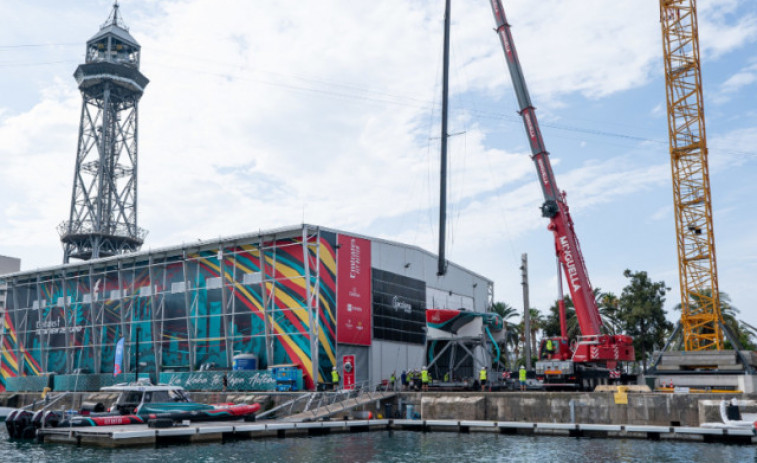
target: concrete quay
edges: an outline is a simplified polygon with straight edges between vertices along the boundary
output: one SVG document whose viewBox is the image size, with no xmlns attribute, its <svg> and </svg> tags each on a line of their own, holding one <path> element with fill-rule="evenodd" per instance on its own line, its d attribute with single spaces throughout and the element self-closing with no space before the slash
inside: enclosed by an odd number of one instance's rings
<svg viewBox="0 0 757 463">
<path fill-rule="evenodd" d="M 707 422 L 720 422 L 719 405 L 721 401 L 735 397 L 743 401 L 753 400 L 757 408 L 757 395 L 738 394 L 626 393 L 625 403 L 616 403 L 616 394 L 608 392 L 507 392 L 477 393 L 473 392 L 451 393 L 400 393 L 395 400 L 396 410 L 406 410 L 408 404 L 426 420 L 468 420 L 506 422 L 549 423 L 567 424 L 580 423 L 610 425 L 625 425 L 679 427 L 698 427 Z M 407 417 L 401 414 L 394 417 Z"/>
</svg>

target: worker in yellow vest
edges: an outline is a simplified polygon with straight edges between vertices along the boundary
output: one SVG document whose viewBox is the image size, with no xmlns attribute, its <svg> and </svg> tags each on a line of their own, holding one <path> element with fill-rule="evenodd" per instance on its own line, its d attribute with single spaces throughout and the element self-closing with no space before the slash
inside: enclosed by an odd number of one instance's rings
<svg viewBox="0 0 757 463">
<path fill-rule="evenodd" d="M 390 390 L 394 391 L 395 389 L 396 375 L 394 371 L 393 371 L 389 379 L 389 390 Z"/>
<path fill-rule="evenodd" d="M 519 370 L 519 374 L 520 390 L 522 391 L 526 391 L 526 387 L 527 373 L 525 367 L 521 365 Z"/>
<path fill-rule="evenodd" d="M 340 376 L 338 372 L 336 367 L 333 367 L 332 370 L 331 374 L 332 380 L 332 386 L 334 391 L 338 390 L 340 380 Z"/>
<path fill-rule="evenodd" d="M 429 379 L 429 374 L 426 366 L 422 366 L 421 376 L 422 390 L 424 391 L 428 391 Z"/>
<path fill-rule="evenodd" d="M 547 358 L 551 360 L 554 353 L 554 347 L 552 339 L 548 338 L 546 342 L 546 346 Z"/>
<path fill-rule="evenodd" d="M 487 374 L 486 367 L 482 367 L 479 373 L 479 381 L 481 385 L 481 391 L 484 391 L 485 389 L 486 384 L 487 380 Z"/>
</svg>

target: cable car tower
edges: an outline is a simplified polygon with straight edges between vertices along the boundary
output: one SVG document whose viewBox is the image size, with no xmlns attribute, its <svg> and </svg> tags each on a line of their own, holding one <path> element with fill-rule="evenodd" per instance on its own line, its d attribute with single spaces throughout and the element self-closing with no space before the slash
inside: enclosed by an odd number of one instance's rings
<svg viewBox="0 0 757 463">
<path fill-rule="evenodd" d="M 60 224 L 58 230 L 64 249 L 64 264 L 73 258 L 85 260 L 137 251 L 143 243 L 146 231 L 137 226 L 137 161 L 138 103 L 149 80 L 139 71 L 141 46 L 130 34 L 120 15 L 117 1 L 108 18 L 97 34 L 86 43 L 85 63 L 78 66 L 74 74 L 83 98 L 69 220 Z"/>
</svg>

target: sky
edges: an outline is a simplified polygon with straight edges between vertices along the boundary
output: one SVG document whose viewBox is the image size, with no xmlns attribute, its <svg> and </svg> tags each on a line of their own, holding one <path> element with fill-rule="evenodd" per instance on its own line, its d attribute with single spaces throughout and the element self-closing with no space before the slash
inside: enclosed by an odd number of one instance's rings
<svg viewBox="0 0 757 463">
<path fill-rule="evenodd" d="M 138 225 L 149 231 L 143 250 L 306 223 L 397 241 L 437 252 L 443 0 L 360 2 L 340 0 L 295 3 L 269 0 L 122 0 L 120 14 L 142 47 L 141 72 L 151 80 L 139 105 Z M 593 286 L 620 295 L 627 282 L 623 270 L 643 271 L 670 287 L 666 304 L 669 320 L 679 317 L 672 309 L 680 300 L 658 2 L 651 0 L 502 0 L 560 189 L 565 190 Z M 558 295 L 553 239 L 539 210 L 543 200 L 488 1 L 457 0 L 453 2 L 450 76 L 448 259 L 494 281 L 494 299 L 522 309 L 520 255 L 528 254 L 531 305 L 545 313 Z M 55 227 L 68 218 L 82 99 L 72 74 L 84 59 L 85 41 L 96 34 L 112 8 L 111 0 L 0 0 L 0 192 L 0 254 L 22 259 L 22 271 L 61 264 L 63 251 Z M 719 285 L 747 322 L 757 325 L 753 296 L 757 271 L 757 218 L 753 210 L 757 189 L 757 9 L 754 0 L 699 0 L 699 28 Z"/>
</svg>

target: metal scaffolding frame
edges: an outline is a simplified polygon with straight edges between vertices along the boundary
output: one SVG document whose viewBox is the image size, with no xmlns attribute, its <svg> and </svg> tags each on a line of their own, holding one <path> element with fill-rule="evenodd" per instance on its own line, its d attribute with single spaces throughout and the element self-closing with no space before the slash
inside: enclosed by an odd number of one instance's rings
<svg viewBox="0 0 757 463">
<path fill-rule="evenodd" d="M 176 368 L 165 364 L 167 322 L 180 323 L 186 328 L 187 353 L 188 371 L 196 371 L 204 361 L 200 346 L 211 341 L 200 336 L 199 324 L 217 316 L 222 322 L 219 334 L 225 362 L 225 368 L 232 368 L 234 343 L 242 336 L 234 332 L 237 317 L 254 317 L 253 312 L 239 308 L 236 292 L 255 287 L 261 292 L 264 331 L 248 335 L 265 337 L 266 365 L 274 362 L 275 339 L 280 336 L 305 336 L 309 341 L 311 366 L 304 372 L 317 380 L 319 375 L 320 330 L 321 261 L 322 235 L 319 227 L 304 225 L 301 229 L 202 243 L 177 249 L 126 255 L 32 272 L 13 274 L 7 280 L 10 296 L 8 313 L 15 327 L 18 341 L 15 349 L 16 359 L 24 359 L 27 346 L 39 350 L 40 372 L 69 374 L 82 367 L 81 356 L 89 350 L 87 364 L 96 374 L 113 371 L 102 361 L 105 347 L 111 348 L 120 336 L 125 338 L 124 372 L 134 371 L 134 323 L 149 324 L 149 339 L 141 339 L 140 352 L 150 351 L 155 356 L 148 369 L 158 374 L 165 368 Z M 307 321 L 306 332 L 282 332 L 272 328 L 284 311 L 302 311 Z M 280 253 L 293 247 L 301 247 L 303 266 L 300 274 L 283 274 L 277 266 Z M 283 284 L 301 279 L 306 294 L 301 303 L 291 306 L 280 306 Z M 180 293 L 184 309 L 182 319 L 167 317 L 167 299 Z M 259 257 L 260 270 L 256 271 L 238 265 L 237 257 L 242 253 Z M 220 313 L 211 313 L 207 293 L 220 288 Z M 51 350 L 63 350 L 66 365 L 48 365 Z M 200 260 L 217 266 L 218 278 L 201 274 Z M 56 333 L 65 335 L 64 345 L 55 345 L 50 341 Z M 35 375 L 20 361 L 18 375 Z M 61 330 L 38 329 L 46 323 L 51 326 L 60 323 Z M 87 325 L 81 327 L 75 317 L 85 316 Z M 105 332 L 115 330 L 107 344 Z M 44 295 L 56 294 L 56 301 Z M 169 269 L 177 272 L 169 279 Z M 112 312 L 108 322 L 106 314 L 108 310 Z"/>
</svg>

